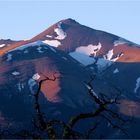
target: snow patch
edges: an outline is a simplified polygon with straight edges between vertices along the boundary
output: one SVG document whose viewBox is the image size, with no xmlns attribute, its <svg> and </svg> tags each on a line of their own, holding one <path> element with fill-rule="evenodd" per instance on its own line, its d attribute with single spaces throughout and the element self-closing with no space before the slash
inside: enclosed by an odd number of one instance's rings
<svg viewBox="0 0 140 140">
<path fill-rule="evenodd" d="M 137 91 L 140 87 L 140 78 L 139 76 L 136 80 L 136 86 L 134 90 L 134 93 L 137 93 Z"/>
<path fill-rule="evenodd" d="M 76 52 L 77 51 L 73 52 L 72 52 L 68 54 L 82 64 L 86 66 L 94 63 L 95 61 L 95 59 L 94 58 L 89 56 L 82 53 Z"/>
<path fill-rule="evenodd" d="M 21 74 L 17 71 L 15 71 L 11 73 L 13 74 L 11 75 L 16 75 L 14 76 L 19 75 Z"/>
<path fill-rule="evenodd" d="M 33 87 L 37 84 L 36 81 L 40 79 L 40 75 L 37 73 L 33 75 L 32 78 L 31 77 L 28 81 L 29 88 L 32 93 L 33 93 Z"/>
<path fill-rule="evenodd" d="M 81 46 L 77 48 L 76 49 L 74 52 L 69 53 L 69 55 L 73 57 L 75 59 L 81 63 L 86 66 L 94 63 L 95 61 L 96 60 L 92 57 L 91 56 L 93 53 L 95 57 L 96 55 L 96 53 L 100 50 L 102 46 L 101 43 L 98 43 L 98 45 L 94 45 L 90 44 L 87 46 Z"/>
<path fill-rule="evenodd" d="M 54 38 L 50 35 L 46 35 L 46 37 L 50 38 Z"/>
<path fill-rule="evenodd" d="M 118 68 L 117 68 L 112 72 L 115 74 L 119 72 Z"/>
<path fill-rule="evenodd" d="M 61 26 L 62 23 L 61 22 L 57 25 L 58 27 L 54 29 L 54 33 L 55 31 L 58 36 L 54 38 L 60 40 L 61 40 L 65 39 L 67 35 L 63 30 Z"/>
<path fill-rule="evenodd" d="M 39 80 L 40 76 L 37 72 L 36 74 L 33 75 L 32 79 L 35 80 Z"/>
<path fill-rule="evenodd" d="M 38 41 L 24 45 L 20 46 L 9 51 L 7 52 L 10 52 L 18 50 L 23 50 L 29 47 L 36 46 L 40 46 L 45 44 L 41 41 L 39 39 Z"/>
<path fill-rule="evenodd" d="M 41 51 L 42 47 L 38 47 L 37 50 L 39 53 L 43 53 L 43 52 L 42 49 Z"/>
<path fill-rule="evenodd" d="M 102 46 L 101 43 L 98 43 L 98 45 L 94 45 L 90 44 L 87 46 L 83 46 L 76 48 L 76 52 L 82 53 L 88 55 L 94 54 L 95 57 L 96 55 L 96 53 L 100 50 Z"/>
<path fill-rule="evenodd" d="M 56 47 L 60 46 L 61 44 L 62 43 L 57 40 L 43 40 L 45 41 L 41 41 L 44 43 L 51 46 Z"/>
<path fill-rule="evenodd" d="M 113 49 L 111 50 L 109 50 L 107 54 L 104 56 L 102 57 L 104 58 L 98 58 L 97 63 L 96 61 L 96 65 L 99 71 L 105 70 L 106 68 L 110 66 L 116 61 L 124 54 L 122 53 L 121 53 L 115 57 L 113 59 Z"/>
<path fill-rule="evenodd" d="M 109 50 L 105 57 L 106 57 L 107 60 L 111 60 L 113 56 L 113 49 L 111 50 Z"/>
<path fill-rule="evenodd" d="M 1 44 L 0 47 L 1 48 L 5 46 L 5 44 Z"/>
<path fill-rule="evenodd" d="M 120 53 L 120 54 L 116 56 L 116 57 L 111 59 L 112 63 L 113 62 L 117 61 L 120 57 L 124 55 L 124 53 Z"/>
<path fill-rule="evenodd" d="M 118 54 L 117 56 L 113 58 L 113 49 L 111 50 L 109 50 L 107 54 L 104 56 L 104 59 L 109 60 L 113 62 L 117 61 L 122 55 L 125 55 L 122 53 Z"/>
<path fill-rule="evenodd" d="M 12 60 L 12 54 L 9 53 L 7 56 L 7 60 L 5 61 L 9 61 Z"/>
<path fill-rule="evenodd" d="M 117 39 L 119 40 L 114 41 L 114 46 L 122 45 L 125 44 L 130 43 L 128 41 L 122 38 Z"/>
<path fill-rule="evenodd" d="M 95 57 L 97 53 L 101 48 L 102 46 L 100 42 L 99 41 L 98 45 L 94 45 L 90 44 L 87 46 L 81 46 L 77 48 L 76 49 L 74 52 L 69 53 L 69 55 L 75 59 L 82 64 L 86 66 L 95 63 L 98 70 L 100 71 L 104 70 L 108 67 L 112 65 L 113 63 L 114 62 L 120 58 L 123 54 L 123 53 L 120 54 L 113 58 L 114 52 L 113 54 L 113 49 L 109 50 L 107 54 L 102 57 L 104 58 L 97 58 L 97 59 L 93 57 L 90 56 L 92 55 L 93 53 Z"/>
</svg>

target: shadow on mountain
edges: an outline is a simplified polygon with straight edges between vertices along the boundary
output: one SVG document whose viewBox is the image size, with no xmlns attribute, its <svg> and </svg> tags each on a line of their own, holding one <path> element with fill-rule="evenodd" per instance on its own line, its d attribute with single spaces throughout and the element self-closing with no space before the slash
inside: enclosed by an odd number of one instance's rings
<svg viewBox="0 0 140 140">
<path fill-rule="evenodd" d="M 23 51 L 17 51 L 15 54 L 13 51 L 13 58 L 10 62 L 6 61 L 7 56 L 3 56 L 0 71 L 0 92 L 1 96 L 0 101 L 0 120 L 8 124 L 1 127 L 17 130 L 16 129 L 26 128 L 30 129 L 32 123 L 31 121 L 34 114 L 34 99 L 32 95 L 37 89 L 37 85 L 33 85 L 29 81 L 35 73 L 43 74 L 47 76 L 52 76 L 55 72 L 59 72 L 59 79 L 56 83 L 49 87 L 47 86 L 50 85 L 49 80 L 42 88 L 39 101 L 41 105 L 42 112 L 46 114 L 47 118 L 52 119 L 61 119 L 67 121 L 76 114 L 88 112 L 93 111 L 95 106 L 90 97 L 87 93 L 87 89 L 85 86 L 84 81 L 89 81 L 91 75 L 95 73 L 91 70 L 81 65 L 69 56 L 62 52 L 57 50 L 58 53 L 48 48 L 44 53 L 40 55 L 37 51 L 33 51 L 31 47 L 28 50 L 28 54 L 24 54 Z M 93 86 L 97 94 L 101 92 L 111 97 L 117 93 L 116 87 L 121 90 L 122 94 L 120 98 L 121 104 L 117 106 L 116 111 L 120 112 L 127 117 L 134 117 L 134 122 L 128 126 L 127 130 L 134 139 L 140 137 L 138 131 L 140 127 L 139 110 L 140 106 L 138 102 L 139 101 L 138 94 L 140 91 L 138 88 L 137 93 L 134 93 L 134 89 L 136 85 L 136 80 L 139 76 L 138 74 L 140 70 L 140 63 L 116 63 L 106 70 L 108 71 L 103 72 L 101 76 L 97 76 L 93 82 Z M 102 122 L 100 129 L 98 127 L 96 134 L 103 131 L 106 138 L 121 138 L 126 137 L 121 135 L 120 135 L 118 131 L 113 130 L 112 134 L 107 135 L 111 129 L 105 122 L 100 119 L 98 120 Z M 86 130 L 88 126 L 94 125 L 90 122 L 94 122 L 95 120 L 90 119 L 85 122 L 83 121 L 80 126 L 76 126 L 79 131 Z M 119 72 L 115 74 L 112 72 L 118 67 Z M 21 74 L 17 75 L 12 74 L 14 71 L 18 71 Z M 61 88 L 57 91 L 53 89 Z"/>
</svg>

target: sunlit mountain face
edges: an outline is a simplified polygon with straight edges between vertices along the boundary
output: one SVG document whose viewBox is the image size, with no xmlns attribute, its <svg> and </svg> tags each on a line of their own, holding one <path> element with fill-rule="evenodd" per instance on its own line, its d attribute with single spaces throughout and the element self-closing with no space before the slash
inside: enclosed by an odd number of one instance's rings
<svg viewBox="0 0 140 140">
<path fill-rule="evenodd" d="M 67 20 L 62 20 L 53 25 L 41 33 L 29 40 L 16 41 L 0 39 L 0 124 L 1 130 L 9 130 L 13 132 L 25 129 L 31 130 L 32 126 L 32 119 L 35 114 L 34 104 L 35 100 L 33 95 L 38 91 L 38 83 L 48 77 L 51 79 L 58 77 L 54 80 L 47 80 L 43 82 L 40 88 L 39 101 L 41 107 L 41 111 L 46 115 L 48 119 L 58 119 L 67 122 L 71 117 L 81 113 L 87 113 L 93 111 L 95 108 L 95 104 L 88 93 L 88 89 L 85 85 L 85 81 L 87 82 L 91 80 L 91 76 L 95 75 L 95 77 L 92 83 L 94 92 L 98 95 L 102 93 L 112 98 L 116 96 L 119 91 L 119 104 L 116 105 L 115 110 L 117 112 L 125 118 L 133 118 L 133 121 L 125 127 L 131 138 L 140 138 L 139 130 L 140 128 L 140 83 L 140 45 L 136 44 L 118 36 L 102 31 L 90 28 L 83 25 L 72 19 L 65 19 Z M 103 121 L 102 118 L 96 119 L 103 122 L 97 130 L 92 138 L 98 138 L 100 132 L 103 132 L 104 138 L 128 138 L 121 131 L 113 129 L 111 125 Z M 86 124 L 83 120 L 75 129 L 80 132 L 85 130 L 95 121 L 91 119 Z"/>
</svg>

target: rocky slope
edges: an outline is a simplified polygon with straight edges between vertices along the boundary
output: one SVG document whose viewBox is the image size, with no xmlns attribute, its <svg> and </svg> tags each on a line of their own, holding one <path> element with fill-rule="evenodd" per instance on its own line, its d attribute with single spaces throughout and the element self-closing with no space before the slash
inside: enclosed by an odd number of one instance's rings
<svg viewBox="0 0 140 140">
<path fill-rule="evenodd" d="M 87 88 L 84 83 L 84 81 L 89 81 L 91 75 L 96 74 L 96 77 L 93 83 L 94 87 L 94 91 L 98 94 L 101 92 L 109 96 L 117 94 L 116 88 L 119 88 L 122 92 L 120 99 L 120 105 L 118 105 L 118 112 L 127 117 L 129 116 L 133 116 L 139 124 L 140 110 L 139 112 L 140 77 L 139 70 L 140 72 L 140 46 L 132 42 L 112 34 L 90 28 L 80 24 L 74 20 L 70 19 L 66 19 L 58 22 L 47 29 L 38 35 L 29 40 L 16 42 L 0 40 L 0 65 L 1 63 L 0 72 L 0 92 L 1 96 L 0 101 L 0 122 L 3 129 L 8 127 L 11 129 L 20 129 L 25 127 L 25 123 L 30 129 L 31 119 L 34 114 L 34 99 L 32 95 L 37 91 L 37 82 L 47 77 L 53 78 L 54 76 L 60 77 L 54 81 L 45 81 L 41 87 L 40 101 L 43 111 L 51 118 L 57 118 L 67 120 L 75 114 L 83 112 L 88 112 L 92 110 L 93 104 L 91 98 L 87 93 Z M 139 137 L 138 131 L 131 131 L 130 127 L 129 125 L 128 131 L 135 138 Z M 106 135 L 106 138 L 113 138 L 109 135 Z M 6 47 L 2 45 L 6 43 Z M 114 132 L 114 138 L 116 132 Z"/>
</svg>

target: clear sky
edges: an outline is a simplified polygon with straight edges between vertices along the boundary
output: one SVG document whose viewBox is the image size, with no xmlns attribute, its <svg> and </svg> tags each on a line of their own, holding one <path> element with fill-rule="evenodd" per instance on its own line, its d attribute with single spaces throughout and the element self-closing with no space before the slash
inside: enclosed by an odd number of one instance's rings
<svg viewBox="0 0 140 140">
<path fill-rule="evenodd" d="M 72 18 L 79 22 L 92 28 L 102 30 L 118 35 L 134 42 L 140 44 L 140 0 L 83 0 L 45 0 L 0 0 L 0 37 L 5 39 L 10 38 L 15 40 L 22 39 L 29 39 L 31 38 L 61 19 Z"/>
</svg>

